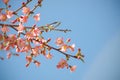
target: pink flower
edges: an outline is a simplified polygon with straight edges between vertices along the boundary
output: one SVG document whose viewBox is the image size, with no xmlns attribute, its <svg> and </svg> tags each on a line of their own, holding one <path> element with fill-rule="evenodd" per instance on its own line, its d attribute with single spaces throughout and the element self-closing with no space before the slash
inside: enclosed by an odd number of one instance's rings
<svg viewBox="0 0 120 80">
<path fill-rule="evenodd" d="M 25 15 L 26 14 L 30 13 L 30 8 L 26 7 L 23 7 L 22 11 Z"/>
<path fill-rule="evenodd" d="M 73 72 L 75 71 L 77 66 L 73 65 L 75 66 L 70 66 L 70 71 Z"/>
<path fill-rule="evenodd" d="M 16 50 L 16 52 L 20 52 L 20 48 L 17 47 Z"/>
<path fill-rule="evenodd" d="M 10 0 L 2 0 L 6 5 L 9 1 Z"/>
<path fill-rule="evenodd" d="M 68 64 L 66 60 L 62 59 L 61 59 L 57 66 L 58 69 L 66 67 L 68 68 Z"/>
<path fill-rule="evenodd" d="M 13 43 L 16 42 L 17 36 L 16 38 L 16 34 L 12 34 L 8 35 L 8 40 Z"/>
<path fill-rule="evenodd" d="M 6 11 L 7 17 L 7 18 L 11 18 L 13 15 L 13 11 L 8 10 Z"/>
<path fill-rule="evenodd" d="M 35 38 L 34 37 L 32 33 L 31 32 L 27 32 L 25 36 L 28 40 Z"/>
<path fill-rule="evenodd" d="M 36 46 L 36 47 L 32 49 L 32 52 L 34 56 L 37 56 L 39 53 L 39 47 Z"/>
<path fill-rule="evenodd" d="M 64 42 L 63 43 L 63 38 L 59 37 L 60 38 L 57 38 L 55 43 L 58 45 L 58 46 L 63 44 Z"/>
<path fill-rule="evenodd" d="M 3 49 L 7 51 L 10 50 L 10 45 L 8 45 Z"/>
<path fill-rule="evenodd" d="M 5 14 L 0 14 L 0 21 L 6 21 L 7 19 L 7 15 Z"/>
<path fill-rule="evenodd" d="M 36 21 L 39 21 L 40 19 L 40 14 L 36 14 L 34 17 L 35 22 Z"/>
<path fill-rule="evenodd" d="M 25 45 L 25 40 L 21 38 L 18 38 L 17 41 L 17 46 L 21 48 L 25 46 L 26 44 Z"/>
<path fill-rule="evenodd" d="M 34 61 L 35 65 L 38 67 L 39 67 L 41 63 L 35 60 Z"/>
<path fill-rule="evenodd" d="M 30 63 L 31 61 L 32 63 L 32 57 L 30 56 L 26 56 L 26 61 Z"/>
<path fill-rule="evenodd" d="M 20 19 L 20 22 L 26 23 L 28 19 L 28 16 L 22 16 L 18 19 Z"/>
<path fill-rule="evenodd" d="M 28 52 L 31 48 L 31 46 L 29 45 L 25 45 L 21 50 L 21 52 Z"/>
<path fill-rule="evenodd" d="M 22 31 L 26 28 L 20 23 L 18 28 L 16 29 L 18 29 L 18 33 L 24 32 Z"/>
<path fill-rule="evenodd" d="M 4 33 L 9 31 L 8 27 L 4 25 L 1 29 L 2 32 Z"/>
<path fill-rule="evenodd" d="M 36 40 L 33 40 L 33 43 L 37 45 L 37 44 L 42 44 L 47 42 L 48 41 L 42 38 L 38 38 L 38 37 L 36 37 Z M 37 40 L 37 41 L 36 41 Z"/>
<path fill-rule="evenodd" d="M 69 46 L 69 48 L 72 52 L 73 50 L 74 52 L 75 44 L 71 44 L 73 45 Z"/>
<path fill-rule="evenodd" d="M 52 56 L 49 52 L 46 56 L 47 59 L 52 59 Z"/>
<path fill-rule="evenodd" d="M 69 47 L 65 44 L 61 46 L 60 50 L 64 52 L 66 52 L 68 48 Z"/>
<path fill-rule="evenodd" d="M 40 33 L 41 32 L 40 29 L 36 28 L 34 28 L 32 32 L 34 36 L 38 36 Z"/>
<path fill-rule="evenodd" d="M 12 54 L 9 52 L 7 55 L 7 59 L 10 59 Z"/>
</svg>

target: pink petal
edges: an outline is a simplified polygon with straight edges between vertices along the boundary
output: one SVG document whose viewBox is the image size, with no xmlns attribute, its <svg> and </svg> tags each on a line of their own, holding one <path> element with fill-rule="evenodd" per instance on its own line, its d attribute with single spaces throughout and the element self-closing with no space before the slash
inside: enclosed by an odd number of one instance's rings
<svg viewBox="0 0 120 80">
<path fill-rule="evenodd" d="M 34 17 L 35 21 L 39 21 L 40 19 L 40 12 L 38 15 L 37 13 Z"/>
<path fill-rule="evenodd" d="M 9 31 L 9 28 L 8 27 L 4 25 L 1 29 L 2 33 L 3 31 L 4 33 Z"/>
<path fill-rule="evenodd" d="M 9 11 L 9 10 L 5 13 L 7 13 L 7 18 L 11 18 L 13 15 L 13 11 Z"/>
<path fill-rule="evenodd" d="M 16 29 L 18 29 L 18 33 L 24 32 L 22 31 L 26 28 L 20 23 L 18 28 Z"/>
<path fill-rule="evenodd" d="M 46 56 L 47 59 L 52 59 L 52 56 L 49 52 Z"/>
<path fill-rule="evenodd" d="M 35 65 L 38 67 L 39 67 L 41 63 L 35 60 L 34 61 Z"/>
<path fill-rule="evenodd" d="M 55 40 L 57 41 L 55 42 L 58 46 L 63 44 L 64 42 L 63 43 L 63 38 L 59 37 Z"/>
<path fill-rule="evenodd" d="M 75 71 L 77 66 L 73 65 L 75 66 L 71 66 L 70 69 L 70 71 L 73 72 Z"/>
<path fill-rule="evenodd" d="M 28 62 L 32 62 L 32 57 L 30 56 L 26 56 L 26 61 Z"/>
<path fill-rule="evenodd" d="M 30 8 L 26 7 L 25 8 L 24 6 L 22 11 L 24 14 L 28 14 L 30 12 Z"/>
</svg>

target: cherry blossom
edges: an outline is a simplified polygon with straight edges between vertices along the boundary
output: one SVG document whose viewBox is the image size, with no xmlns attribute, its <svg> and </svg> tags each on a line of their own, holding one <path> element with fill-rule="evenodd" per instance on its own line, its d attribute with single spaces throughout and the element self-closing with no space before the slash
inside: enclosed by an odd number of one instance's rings
<svg viewBox="0 0 120 80">
<path fill-rule="evenodd" d="M 74 66 L 70 66 L 70 71 L 73 72 L 75 71 L 77 66 L 75 64 Z"/>
<path fill-rule="evenodd" d="M 20 48 L 17 47 L 16 50 L 16 52 L 20 52 Z"/>
<path fill-rule="evenodd" d="M 5 33 L 9 31 L 8 27 L 4 25 L 1 29 L 2 32 Z"/>
<path fill-rule="evenodd" d="M 52 56 L 49 52 L 46 56 L 47 59 L 52 59 Z"/>
<path fill-rule="evenodd" d="M 34 61 L 35 65 L 38 67 L 39 67 L 41 63 L 35 60 Z"/>
<path fill-rule="evenodd" d="M 69 48 L 72 52 L 73 50 L 74 52 L 75 44 L 71 44 L 73 45 L 69 46 Z"/>
<path fill-rule="evenodd" d="M 65 44 L 61 46 L 60 50 L 64 52 L 66 52 L 69 47 Z"/>
<path fill-rule="evenodd" d="M 19 27 L 17 27 L 18 31 L 18 33 L 24 32 L 23 31 L 25 28 L 20 22 Z"/>
<path fill-rule="evenodd" d="M 38 36 L 40 34 L 41 30 L 35 27 L 32 32 L 33 34 L 33 36 Z"/>
<path fill-rule="evenodd" d="M 30 63 L 31 61 L 32 63 L 32 57 L 30 56 L 26 56 L 26 61 Z"/>
<path fill-rule="evenodd" d="M 34 16 L 34 20 L 37 21 L 41 20 L 40 19 L 40 14 L 41 13 L 37 14 Z"/>
<path fill-rule="evenodd" d="M 39 47 L 37 46 L 31 50 L 33 51 L 32 52 L 34 56 L 37 56 L 39 53 Z"/>
<path fill-rule="evenodd" d="M 37 45 L 37 44 L 42 44 L 47 42 L 48 41 L 42 38 L 38 38 L 38 37 L 36 37 L 36 40 L 33 40 L 33 43 Z M 36 41 L 37 40 L 37 41 Z"/>
<path fill-rule="evenodd" d="M 20 22 L 26 23 L 28 18 L 28 16 L 22 16 L 19 18 Z"/>
<path fill-rule="evenodd" d="M 11 18 L 13 15 L 13 11 L 8 10 L 6 11 L 7 17 L 7 18 Z"/>
<path fill-rule="evenodd" d="M 63 44 L 64 43 L 63 38 L 59 37 L 55 40 L 57 41 L 55 42 L 58 46 Z"/>
<path fill-rule="evenodd" d="M 7 20 L 7 15 L 5 14 L 0 14 L 0 21 L 4 21 L 3 22 Z"/>
<path fill-rule="evenodd" d="M 31 32 L 27 32 L 25 36 L 28 40 L 35 38 L 34 37 L 32 33 Z"/>
<path fill-rule="evenodd" d="M 23 7 L 22 11 L 25 15 L 26 14 L 30 13 L 30 8 L 28 7 Z"/>
<path fill-rule="evenodd" d="M 9 35 L 8 36 L 8 41 L 12 43 L 16 42 L 17 39 L 16 34 L 11 34 Z"/>
<path fill-rule="evenodd" d="M 0 27 L 1 25 L 0 32 L 1 30 L 0 37 L 0 50 L 3 50 L 9 53 L 6 54 L 7 59 L 10 59 L 12 55 L 13 56 L 19 56 L 21 52 L 22 53 L 25 53 L 26 65 L 27 68 L 30 64 L 30 63 L 34 63 L 38 68 L 41 64 L 40 62 L 36 60 L 36 57 L 40 55 L 44 56 L 47 59 L 52 59 L 53 57 L 52 53 L 51 55 L 51 50 L 54 50 L 59 52 L 65 56 L 67 58 L 65 59 L 61 59 L 56 66 L 58 69 L 69 68 L 71 72 L 75 71 L 76 69 L 76 65 L 72 66 L 67 63 L 71 57 L 73 58 L 80 59 L 84 62 L 83 58 L 85 57 L 81 53 L 79 48 L 78 51 L 75 55 L 73 54 L 67 53 L 67 50 L 74 51 L 75 47 L 75 44 L 70 45 L 71 40 L 72 39 L 68 38 L 65 43 L 63 37 L 59 37 L 55 40 L 55 44 L 58 46 L 57 48 L 49 42 L 52 42 L 50 37 L 48 36 L 45 37 L 44 35 L 45 31 L 47 33 L 50 31 L 54 31 L 67 32 L 72 30 L 64 29 L 59 29 L 58 27 L 60 23 L 61 22 L 55 22 L 41 26 L 37 26 L 37 22 L 40 21 L 41 17 L 41 13 L 35 14 L 35 9 L 37 9 L 40 5 L 41 7 L 41 2 L 44 0 L 37 0 L 37 2 L 32 9 L 31 11 L 28 4 L 33 0 L 27 0 L 26 2 L 22 2 L 22 6 L 21 6 L 13 11 L 10 10 L 12 6 L 13 9 L 15 7 L 10 4 L 8 4 L 9 0 L 2 0 L 5 5 L 5 8 L 0 8 L 0 22 L 1 20 Z M 33 18 L 35 21 L 35 23 L 34 24 L 30 23 L 32 24 L 27 23 L 29 22 L 28 20 Z M 22 16 L 21 13 L 19 14 L 20 10 L 22 12 Z M 2 60 L 3 59 L 0 55 L 0 59 Z M 14 30 L 13 32 L 14 29 L 16 32 L 15 34 Z M 33 16 L 32 17 L 32 18 L 29 17 Z M 11 31 L 11 32 L 9 31 L 10 29 Z M 12 51 L 17 51 L 15 52 Z M 14 32 L 14 34 L 12 33 Z M 12 23 L 9 23 L 10 22 Z M 30 25 L 27 25 L 28 24 Z"/>
<path fill-rule="evenodd" d="M 25 45 L 21 50 L 21 52 L 27 52 L 31 49 L 30 45 Z"/>
<path fill-rule="evenodd" d="M 16 44 L 16 39 L 17 41 L 16 36 L 15 34 L 11 34 L 7 36 L 9 37 L 5 38 L 4 43 L 5 45 L 6 43 L 6 47 L 3 49 L 8 50 L 9 50 L 11 46 L 13 48 L 14 48 Z"/>
<path fill-rule="evenodd" d="M 10 45 L 8 45 L 3 49 L 7 51 L 10 50 Z"/>
<path fill-rule="evenodd" d="M 68 64 L 66 60 L 62 59 L 61 59 L 57 66 L 58 69 L 66 67 L 68 68 Z"/>
<path fill-rule="evenodd" d="M 25 40 L 21 38 L 18 38 L 17 41 L 17 47 L 23 48 L 26 44 L 25 45 Z"/>
</svg>

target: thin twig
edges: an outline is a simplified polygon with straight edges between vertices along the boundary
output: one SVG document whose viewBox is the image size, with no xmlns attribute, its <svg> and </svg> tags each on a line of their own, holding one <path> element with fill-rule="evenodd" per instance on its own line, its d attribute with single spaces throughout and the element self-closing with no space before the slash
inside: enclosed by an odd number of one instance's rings
<svg viewBox="0 0 120 80">
<path fill-rule="evenodd" d="M 61 51 L 58 49 L 47 44 L 44 44 L 44 45 L 53 49 L 61 53 L 66 56 L 70 56 L 71 57 L 76 58 L 76 56 L 71 55 Z"/>
<path fill-rule="evenodd" d="M 35 8 L 36 10 L 38 6 L 39 8 L 39 4 L 35 5 L 33 9 L 32 9 L 28 15 L 29 15 L 34 12 Z"/>
<path fill-rule="evenodd" d="M 13 28 L 13 27 L 16 28 L 14 27 L 19 27 L 19 25 L 6 24 L 4 24 L 0 23 L 0 27 L 1 26 L 5 25 L 9 27 L 9 26 Z M 64 29 L 50 29 L 52 30 L 57 31 L 68 32 L 72 30 Z M 37 27 L 41 30 L 44 31 L 44 27 L 43 29 L 44 26 L 39 26 L 41 27 Z M 27 29 L 31 29 L 33 27 L 23 26 Z"/>
<path fill-rule="evenodd" d="M 21 9 L 26 6 L 26 5 L 32 1 L 33 0 L 30 0 L 28 1 L 23 5 L 21 7 L 14 11 L 14 13 L 16 13 Z"/>
</svg>

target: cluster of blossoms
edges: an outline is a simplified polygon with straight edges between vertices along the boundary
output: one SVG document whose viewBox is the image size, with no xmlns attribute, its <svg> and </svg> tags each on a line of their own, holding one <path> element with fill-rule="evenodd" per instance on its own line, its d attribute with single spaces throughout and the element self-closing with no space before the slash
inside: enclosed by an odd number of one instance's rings
<svg viewBox="0 0 120 80">
<path fill-rule="evenodd" d="M 7 53 L 7 58 L 10 59 L 12 55 L 13 56 L 19 56 L 21 52 L 22 53 L 26 53 L 26 67 L 27 67 L 31 64 L 29 63 L 34 63 L 38 68 L 41 64 L 42 63 L 35 59 L 37 56 L 41 55 L 45 56 L 46 59 L 52 59 L 53 57 L 52 53 L 51 55 L 51 50 L 55 50 L 61 53 L 65 56 L 66 56 L 66 59 L 61 59 L 59 63 L 58 61 L 57 67 L 58 69 L 62 68 L 61 69 L 66 67 L 67 69 L 69 68 L 71 72 L 75 71 L 76 67 L 76 65 L 70 66 L 72 65 L 68 64 L 68 61 L 70 57 L 82 60 L 84 63 L 83 57 L 84 59 L 84 55 L 81 54 L 81 50 L 79 48 L 75 55 L 67 54 L 67 50 L 69 50 L 73 52 L 75 51 L 75 44 L 69 45 L 69 44 L 71 40 L 69 37 L 65 42 L 64 39 L 62 37 L 58 37 L 55 42 L 55 44 L 59 47 L 57 48 L 49 45 L 49 43 L 51 40 L 51 38 L 45 39 L 43 35 L 41 35 L 45 32 L 54 31 L 61 31 L 66 32 L 70 30 L 68 30 L 56 29 L 59 24 L 58 22 L 50 23 L 52 24 L 47 24 L 46 26 L 42 26 L 40 27 L 35 24 L 40 21 L 40 13 L 34 15 L 34 13 L 33 13 L 36 8 L 41 6 L 41 4 L 42 0 L 38 0 L 37 4 L 35 5 L 33 9 L 31 9 L 26 5 L 32 1 L 33 0 L 27 0 L 27 2 L 23 2 L 21 7 L 14 11 L 8 9 L 12 6 L 8 4 L 9 2 L 9 0 L 2 0 L 3 2 L 6 6 L 6 8 L 0 8 L 0 22 L 5 22 L 10 21 L 11 24 L 4 24 L 0 23 L 0 50 L 5 50 Z M 32 26 L 24 26 L 24 23 L 27 23 L 29 18 L 32 14 L 34 16 L 32 16 L 35 22 Z M 16 34 L 12 34 L 9 32 L 13 31 L 9 28 L 11 28 L 17 32 Z M 22 15 L 18 15 L 17 12 L 22 10 Z M 4 58 L 0 56 L 0 59 L 3 60 Z M 14 18 L 14 20 L 10 20 L 13 16 Z M 15 50 L 14 52 L 11 50 Z"/>
<path fill-rule="evenodd" d="M 64 42 L 63 38 L 60 37 L 56 39 L 56 43 L 59 47 L 60 45 L 60 50 L 64 52 L 68 51 L 67 50 L 67 49 L 71 49 L 69 50 L 74 51 L 75 45 L 76 44 L 73 44 L 69 46 L 66 44 Z M 71 39 L 70 38 L 65 41 L 68 43 L 69 43 Z"/>
<path fill-rule="evenodd" d="M 70 66 L 70 71 L 72 72 L 76 70 L 76 66 L 75 65 L 73 66 L 68 65 L 67 61 L 63 59 L 61 59 L 57 66 L 58 70 L 60 68 L 65 68 L 63 67 L 69 68 Z"/>
</svg>

